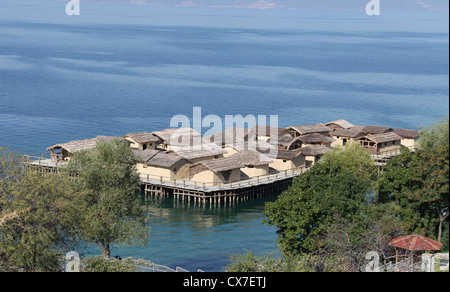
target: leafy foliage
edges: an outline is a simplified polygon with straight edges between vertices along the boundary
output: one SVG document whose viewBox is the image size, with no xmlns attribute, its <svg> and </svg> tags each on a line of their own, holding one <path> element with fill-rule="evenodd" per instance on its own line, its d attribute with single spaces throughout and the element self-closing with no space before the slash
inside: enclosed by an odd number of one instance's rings
<svg viewBox="0 0 450 292">
<path fill-rule="evenodd" d="M 371 189 L 371 180 L 374 164 L 366 150 L 360 151 L 362 147 L 352 144 L 329 152 L 314 166 L 305 174 L 295 179 L 292 186 L 280 195 L 274 203 L 267 203 L 264 213 L 269 218 L 263 222 L 278 227 L 278 243 L 283 253 L 307 253 L 315 251 L 322 245 L 320 238 L 326 230 L 334 221 L 335 216 L 339 216 L 348 220 L 362 215 L 361 209 L 366 199 L 366 195 Z M 368 167 L 368 175 L 357 164 L 362 163 Z"/>
<path fill-rule="evenodd" d="M 108 259 L 102 256 L 98 256 L 94 257 L 90 257 L 82 260 L 82 272 L 137 272 L 138 265 L 142 266 L 146 266 L 150 267 L 151 263 L 142 259 L 136 260 L 132 258 L 128 258 L 120 260 L 112 258 L 113 259 Z"/>
<path fill-rule="evenodd" d="M 146 219 L 140 206 L 139 193 L 140 183 L 132 153 L 127 142 L 118 140 L 108 143 L 99 141 L 95 148 L 85 151 L 77 152 L 67 166 L 66 171 L 78 175 L 76 186 L 80 194 L 78 202 L 83 211 L 83 218 L 80 228 L 85 241 L 96 243 L 105 257 L 110 258 L 112 245 L 146 245 L 148 241 L 149 230 L 146 226 Z"/>
<path fill-rule="evenodd" d="M 410 223 L 409 232 L 418 233 L 441 240 L 443 224 L 448 219 L 449 205 L 449 145 L 448 140 L 440 139 L 444 136 L 448 137 L 448 118 L 445 124 L 439 124 L 432 126 L 422 133 L 420 146 L 416 153 L 410 153 L 407 151 L 389 161 L 378 181 L 378 198 L 381 203 L 390 202 L 394 202 L 403 208 L 399 215 L 404 221 Z"/>
<path fill-rule="evenodd" d="M 0 149 L 1 162 L 0 195 L 0 270 L 7 271 L 16 271 L 20 269 L 27 271 L 59 271 L 61 267 L 60 261 L 62 253 L 78 246 L 77 235 L 78 210 L 72 203 L 72 193 L 70 185 L 64 177 L 50 174 L 42 175 L 32 171 L 28 172 L 23 169 L 22 158 L 16 154 Z"/>
</svg>

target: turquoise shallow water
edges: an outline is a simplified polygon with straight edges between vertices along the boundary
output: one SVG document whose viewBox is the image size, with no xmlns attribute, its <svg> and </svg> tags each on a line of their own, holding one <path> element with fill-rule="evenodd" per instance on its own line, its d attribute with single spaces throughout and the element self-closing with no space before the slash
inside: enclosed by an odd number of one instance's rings
<svg viewBox="0 0 450 292">
<path fill-rule="evenodd" d="M 204 271 L 224 271 L 231 255 L 244 253 L 251 251 L 258 255 L 266 255 L 273 254 L 276 258 L 279 254 L 276 243 L 276 229 L 262 224 L 264 206 L 264 202 L 274 200 L 277 196 L 271 196 L 263 199 L 253 200 L 233 205 L 224 205 L 212 207 L 208 205 L 197 205 L 179 202 L 168 199 L 157 199 L 153 198 L 144 206 L 151 231 L 148 246 L 128 248 L 122 247 L 115 247 L 112 251 L 112 256 L 143 258 L 175 269 L 177 266 L 192 271 L 200 269 Z M 99 253 L 95 246 L 79 251 L 86 256 L 96 255 Z"/>
<path fill-rule="evenodd" d="M 65 16 L 65 1 L 0 0 L 0 145 L 8 145 L 23 153 L 42 153 L 48 145 L 101 135 L 123 135 L 130 132 L 161 130 L 168 127 L 171 117 L 180 113 L 191 117 L 193 106 L 201 106 L 203 115 L 278 115 L 280 126 L 326 122 L 342 118 L 356 124 L 370 124 L 413 129 L 433 123 L 448 114 L 449 106 L 449 47 L 448 13 L 417 13 L 385 12 L 379 17 L 368 17 L 363 11 L 303 11 L 153 7 L 83 3 L 80 17 Z M 264 201 L 255 201 L 237 207 L 217 210 L 178 207 L 169 202 L 147 206 L 152 233 L 148 247 L 120 249 L 116 252 L 122 256 L 143 257 L 165 265 L 216 271 L 222 269 L 230 253 L 241 252 L 246 248 L 260 254 L 276 252 L 276 230 L 261 224 Z"/>
</svg>

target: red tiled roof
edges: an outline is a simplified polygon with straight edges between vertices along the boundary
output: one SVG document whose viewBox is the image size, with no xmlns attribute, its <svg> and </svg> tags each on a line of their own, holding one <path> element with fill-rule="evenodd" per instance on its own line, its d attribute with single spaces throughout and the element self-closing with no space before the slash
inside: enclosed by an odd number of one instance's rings
<svg viewBox="0 0 450 292">
<path fill-rule="evenodd" d="M 412 251 L 430 251 L 441 250 L 442 244 L 438 242 L 423 236 L 414 234 L 413 235 L 409 235 L 396 238 L 389 242 L 389 245 Z"/>
</svg>

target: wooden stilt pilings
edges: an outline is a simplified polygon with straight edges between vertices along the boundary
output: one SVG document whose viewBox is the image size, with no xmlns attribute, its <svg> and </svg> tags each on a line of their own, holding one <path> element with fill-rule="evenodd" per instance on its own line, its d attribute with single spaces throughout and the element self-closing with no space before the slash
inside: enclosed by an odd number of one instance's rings
<svg viewBox="0 0 450 292">
<path fill-rule="evenodd" d="M 278 194 L 288 188 L 292 183 L 292 178 L 288 178 L 288 179 L 276 181 L 270 184 L 248 186 L 248 185 L 241 186 L 237 184 L 231 188 L 225 189 L 226 188 L 211 190 L 201 187 L 195 190 L 183 187 L 183 185 L 178 186 L 170 185 L 159 185 L 146 182 L 143 183 L 144 187 L 143 188 L 145 196 L 148 196 L 158 198 L 171 198 L 177 202 L 186 202 L 188 203 L 193 202 L 194 205 L 208 205 L 211 207 L 216 206 L 218 207 L 222 205 L 226 206 L 230 206 L 240 202 L 245 202 L 250 200 L 272 195 Z"/>
</svg>

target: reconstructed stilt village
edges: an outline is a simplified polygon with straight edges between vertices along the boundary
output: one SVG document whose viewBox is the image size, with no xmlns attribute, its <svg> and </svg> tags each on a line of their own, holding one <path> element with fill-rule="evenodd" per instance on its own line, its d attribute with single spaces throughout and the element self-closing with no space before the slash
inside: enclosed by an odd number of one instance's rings
<svg viewBox="0 0 450 292">
<path fill-rule="evenodd" d="M 351 141 L 359 143 L 369 151 L 375 161 L 381 169 L 388 159 L 400 154 L 402 147 L 414 151 L 420 131 L 407 129 L 395 129 L 387 127 L 370 125 L 366 126 L 356 125 L 342 119 L 322 124 L 291 126 L 284 128 L 265 126 L 256 126 L 249 129 L 233 128 L 205 137 L 192 128 L 171 128 L 160 131 L 131 133 L 119 137 L 103 136 L 57 144 L 47 148 L 48 153 L 37 156 L 26 156 L 28 166 L 37 168 L 44 172 L 56 172 L 78 151 L 94 148 L 98 141 L 111 141 L 115 139 L 122 139 L 128 142 L 135 158 L 137 170 L 141 178 L 143 191 L 148 196 L 170 197 L 180 201 L 190 201 L 201 204 L 230 204 L 252 198 L 279 193 L 289 187 L 293 178 L 302 174 L 318 161 L 325 153 L 335 147 L 342 146 Z"/>
</svg>

